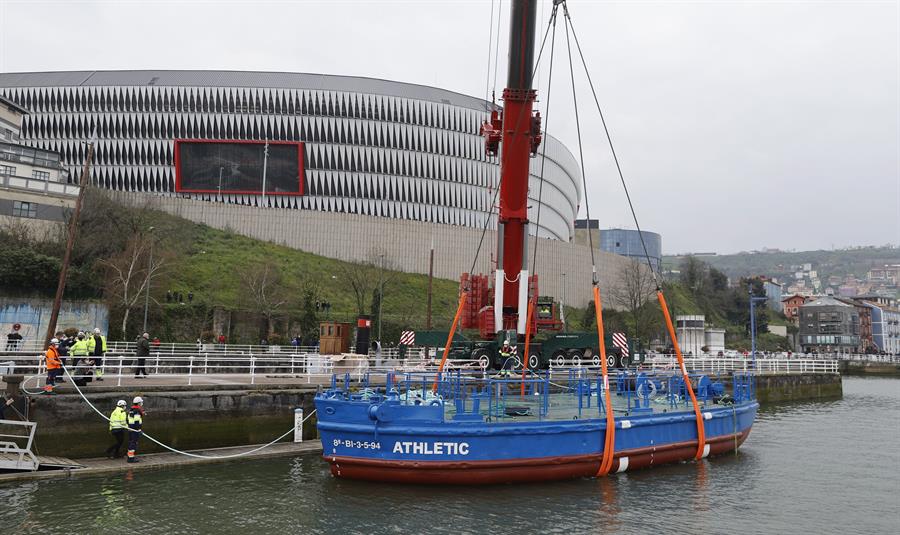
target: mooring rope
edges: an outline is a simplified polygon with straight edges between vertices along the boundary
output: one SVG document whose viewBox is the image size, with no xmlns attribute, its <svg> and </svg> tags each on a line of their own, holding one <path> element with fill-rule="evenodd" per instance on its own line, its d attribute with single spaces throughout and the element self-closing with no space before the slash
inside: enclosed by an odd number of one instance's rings
<svg viewBox="0 0 900 535">
<path fill-rule="evenodd" d="M 219 455 L 202 455 L 183 451 L 168 445 L 156 439 L 152 436 L 142 431 L 142 435 L 152 442 L 169 451 L 182 455 L 195 458 L 208 459 L 224 459 L 242 457 L 262 450 L 273 445 L 295 431 L 295 427 L 293 427 L 283 434 L 268 443 L 247 451 L 233 454 Z M 73 386 L 83 400 L 104 420 L 109 422 L 109 418 L 98 409 L 85 395 L 76 383 L 66 367 L 62 366 L 64 373 L 72 382 Z M 304 417 L 301 424 L 316 413 L 315 409 Z M 23 385 L 22 389 L 28 394 L 32 395 Z M 27 378 L 23 383 L 27 382 Z"/>
</svg>

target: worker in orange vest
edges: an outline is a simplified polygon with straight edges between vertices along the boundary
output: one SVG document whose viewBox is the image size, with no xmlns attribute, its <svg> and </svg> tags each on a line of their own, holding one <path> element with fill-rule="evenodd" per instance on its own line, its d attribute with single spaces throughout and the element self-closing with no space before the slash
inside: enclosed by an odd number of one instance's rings
<svg viewBox="0 0 900 535">
<path fill-rule="evenodd" d="M 45 354 L 45 361 L 47 369 L 47 377 L 46 384 L 43 389 L 45 394 L 52 394 L 56 380 L 62 373 L 62 367 L 58 347 L 60 341 L 56 338 L 52 338 L 49 346 Z"/>
</svg>

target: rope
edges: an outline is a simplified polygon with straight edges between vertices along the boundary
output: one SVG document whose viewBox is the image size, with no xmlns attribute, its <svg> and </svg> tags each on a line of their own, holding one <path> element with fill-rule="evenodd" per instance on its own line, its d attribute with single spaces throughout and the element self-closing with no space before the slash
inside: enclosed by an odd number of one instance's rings
<svg viewBox="0 0 900 535">
<path fill-rule="evenodd" d="M 698 448 L 695 458 L 699 460 L 703 457 L 705 446 L 705 428 L 702 414 L 687 372 L 674 328 L 656 271 L 650 259 L 649 254 L 624 177 L 618 157 L 615 151 L 611 136 L 581 48 L 565 1 L 563 7 L 566 20 L 567 47 L 569 43 L 568 37 L 570 29 L 585 71 L 591 90 L 607 139 L 639 236 L 647 263 L 657 288 L 657 297 L 660 304 L 682 373 L 686 387 L 690 395 L 695 413 L 698 438 Z M 577 102 L 575 108 L 579 144 L 579 155 L 582 148 Z M 591 232 L 588 233 L 591 248 L 592 262 L 594 256 Z M 582 171 L 586 197 L 586 182 L 584 176 L 583 159 L 582 155 Z M 572 69 L 571 48 L 569 48 L 570 70 Z M 589 206 L 586 201 L 587 216 L 590 221 Z M 573 99 L 575 94 L 574 75 L 572 75 L 573 85 Z M 596 267 L 594 267 L 595 285 L 597 284 L 596 277 Z M 603 351 L 603 339 L 600 344 Z M 595 286 L 595 293 L 599 294 Z"/>
<path fill-rule="evenodd" d="M 485 95 L 485 101 L 487 101 L 490 89 L 491 63 L 491 50 L 493 42 L 493 36 L 494 0 L 491 0 L 491 17 L 489 25 L 489 38 L 487 48 L 487 63 L 486 72 Z"/>
<path fill-rule="evenodd" d="M 496 93 L 497 81 L 497 76 L 499 60 L 499 48 L 500 30 L 500 26 L 502 15 L 503 2 L 500 0 L 498 6 L 497 29 L 495 33 L 496 37 L 494 55 L 494 69 L 492 89 Z"/>
<path fill-rule="evenodd" d="M 490 212 L 489 217 L 486 216 L 482 231 L 469 273 L 474 273 L 477 262 L 491 218 L 490 215 L 493 213 L 499 193 L 502 181 L 502 175 L 501 175 L 491 203 Z M 542 58 L 543 53 L 547 38 L 550 32 L 550 23 L 545 32 L 538 55 L 535 61 L 531 75 L 533 79 Z M 515 129 L 517 132 L 524 115 L 524 107 L 517 117 Z M 499 29 L 498 31 L 498 41 L 499 39 Z"/>
<path fill-rule="evenodd" d="M 241 457 L 261 450 L 271 446 L 293 432 L 296 428 L 292 427 L 291 429 L 272 441 L 268 443 L 245 452 L 223 455 L 204 455 L 196 454 L 179 450 L 159 441 L 150 435 L 142 432 L 143 436 L 160 446 L 172 452 L 186 456 L 195 458 L 210 459 L 224 459 Z M 74 381 L 67 368 L 63 365 L 63 369 L 67 377 L 71 380 L 74 387 L 83 400 L 103 419 L 109 422 L 109 418 L 104 414 L 86 397 L 82 391 Z M 316 413 L 315 408 L 311 413 L 304 418 L 301 423 L 305 422 L 311 416 Z"/>
<path fill-rule="evenodd" d="M 544 172 L 546 160 L 546 152 L 548 143 L 545 139 L 542 149 L 541 164 L 539 179 L 539 185 L 537 201 L 537 210 L 536 215 L 532 265 L 531 273 L 536 275 L 536 262 L 537 252 L 541 242 L 538 235 L 539 229 L 542 204 L 542 192 L 544 184 Z M 550 102 L 555 44 L 556 27 L 558 4 L 555 4 L 551 13 L 550 22 L 553 28 L 551 40 L 550 59 L 548 74 L 548 82 L 546 102 L 544 113 L 544 133 L 548 133 Z"/>
<path fill-rule="evenodd" d="M 579 156 L 580 165 L 585 202 L 586 215 L 588 223 L 588 237 L 592 268 L 592 284 L 595 286 L 599 284 L 597 273 L 595 254 L 593 244 L 592 234 L 590 231 L 590 218 L 589 198 L 587 191 L 586 175 L 585 171 L 583 151 L 583 145 L 578 108 L 573 66 L 571 49 L 569 37 L 569 22 L 566 26 L 566 40 L 569 63 L 569 67 L 572 84 L 572 88 L 573 102 L 575 114 Z M 566 2 L 562 3 L 567 22 L 569 21 L 569 17 Z M 601 339 L 601 348 L 604 342 Z"/>
<path fill-rule="evenodd" d="M 607 475 L 611 469 L 614 455 L 615 419 L 612 408 L 609 385 L 609 381 L 604 338 L 604 328 L 602 316 L 602 305 L 599 287 L 596 283 L 593 287 L 593 292 L 595 312 L 601 360 L 601 369 L 604 391 L 604 395 L 606 414 L 606 430 L 604 447 L 600 466 L 596 475 L 600 477 Z"/>
<path fill-rule="evenodd" d="M 526 319 L 525 344 L 522 362 L 523 371 L 522 369 L 521 397 L 525 397 L 525 385 L 526 375 L 529 368 L 529 353 L 531 337 L 532 323 L 532 319 L 534 311 L 534 305 L 535 297 L 532 297 L 528 303 Z"/>
<path fill-rule="evenodd" d="M 452 324 L 449 333 L 446 345 L 445 345 L 442 358 L 432 386 L 432 391 L 434 394 L 437 390 L 439 378 L 445 366 L 449 353 L 453 338 L 459 322 L 461 314 L 467 300 L 468 290 L 464 290 L 461 294 L 457 310 Z"/>
<path fill-rule="evenodd" d="M 618 157 L 614 147 L 608 127 L 591 77 L 572 21 L 565 2 L 563 4 L 564 13 L 567 24 L 567 46 L 568 44 L 568 32 L 570 28 L 589 84 L 614 161 L 640 239 L 645 257 L 658 290 L 660 290 L 660 283 L 655 270 L 650 259 L 648 251 L 624 177 Z M 589 243 L 592 239 L 592 235 L 588 231 Z M 591 241 L 591 253 L 593 262 L 593 247 Z M 575 111 L 577 121 L 578 110 L 576 105 Z M 587 213 L 588 220 L 590 220 L 589 209 Z M 571 49 L 570 51 L 570 68 L 571 66 Z M 573 94 L 574 92 L 574 77 L 573 79 Z M 580 133 L 579 135 L 579 150 L 580 148 Z M 585 189 L 585 197 L 587 200 L 587 193 Z"/>
<path fill-rule="evenodd" d="M 669 334 L 672 340 L 677 360 L 681 370 L 685 385 L 691 398 L 696 419 L 696 423 L 698 438 L 698 448 L 695 458 L 700 461 L 703 457 L 705 446 L 705 428 L 702 414 L 685 366 L 684 361 L 664 296 L 662 290 L 657 290 L 657 297 L 663 313 Z"/>
</svg>

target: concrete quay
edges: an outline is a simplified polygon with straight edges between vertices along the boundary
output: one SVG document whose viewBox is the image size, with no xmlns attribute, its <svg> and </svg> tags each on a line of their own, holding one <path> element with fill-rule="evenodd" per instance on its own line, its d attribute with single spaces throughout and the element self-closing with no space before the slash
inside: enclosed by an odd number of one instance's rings
<svg viewBox="0 0 900 535">
<path fill-rule="evenodd" d="M 322 448 L 319 439 L 298 443 L 277 443 L 258 451 L 237 457 L 220 458 L 224 456 L 240 454 L 259 446 L 246 446 L 208 449 L 191 451 L 192 454 L 209 456 L 204 458 L 191 457 L 173 453 L 139 454 L 140 463 L 127 463 L 124 458 L 117 459 L 99 458 L 79 459 L 76 463 L 81 466 L 71 468 L 43 470 L 28 472 L 0 473 L 0 485 L 13 482 L 36 480 L 77 478 L 153 470 L 172 469 L 192 465 L 229 462 L 293 456 L 320 452 Z M 142 443 L 149 442 L 143 439 Z"/>
</svg>

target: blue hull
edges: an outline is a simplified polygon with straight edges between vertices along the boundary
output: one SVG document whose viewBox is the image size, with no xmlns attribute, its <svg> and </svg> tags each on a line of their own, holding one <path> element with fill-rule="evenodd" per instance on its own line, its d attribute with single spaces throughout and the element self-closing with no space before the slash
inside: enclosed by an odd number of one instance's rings
<svg viewBox="0 0 900 535">
<path fill-rule="evenodd" d="M 445 420 L 443 406 L 407 405 L 389 400 L 374 402 L 318 396 L 315 401 L 318 413 L 318 428 L 323 446 L 323 454 L 335 476 L 380 481 L 437 484 L 481 484 L 551 480 L 594 476 L 598 474 L 606 429 L 606 419 L 550 420 L 515 422 L 498 422 Z M 680 411 L 616 417 L 613 471 L 621 472 L 666 463 L 693 459 L 697 451 L 697 425 L 693 411 Z M 711 406 L 703 409 L 706 444 L 704 456 L 736 450 L 749 434 L 759 406 L 755 400 L 731 405 Z"/>
</svg>

